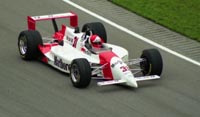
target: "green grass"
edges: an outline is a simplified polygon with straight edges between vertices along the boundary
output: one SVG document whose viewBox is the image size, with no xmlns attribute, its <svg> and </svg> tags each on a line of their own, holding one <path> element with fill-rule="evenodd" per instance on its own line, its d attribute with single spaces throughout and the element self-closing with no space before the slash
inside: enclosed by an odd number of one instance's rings
<svg viewBox="0 0 200 117">
<path fill-rule="evenodd" d="M 151 20 L 168 28 L 191 38 L 200 42 L 200 0 L 109 0 L 112 1 L 112 2 L 125 8 Z"/>
</svg>

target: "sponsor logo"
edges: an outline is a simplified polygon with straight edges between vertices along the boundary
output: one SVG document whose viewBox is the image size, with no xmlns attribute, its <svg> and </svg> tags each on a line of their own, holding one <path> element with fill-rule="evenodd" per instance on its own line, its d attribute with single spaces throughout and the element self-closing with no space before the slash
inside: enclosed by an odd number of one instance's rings
<svg viewBox="0 0 200 117">
<path fill-rule="evenodd" d="M 38 20 L 36 19 L 40 19 L 40 16 L 34 16 L 33 19 Z"/>
<path fill-rule="evenodd" d="M 77 44 L 79 38 L 76 36 L 73 38 L 72 38 L 68 36 L 67 35 L 66 39 L 69 43 L 70 44 L 74 47 L 76 48 Z"/>
<path fill-rule="evenodd" d="M 111 64 L 112 69 L 113 68 L 118 64 L 122 64 L 123 62 L 119 60 L 115 62 L 116 63 Z"/>
<path fill-rule="evenodd" d="M 91 52 L 90 51 L 86 51 L 84 52 L 88 55 L 91 55 Z"/>
<path fill-rule="evenodd" d="M 47 16 L 50 18 L 53 18 L 54 16 L 52 14 Z"/>
<path fill-rule="evenodd" d="M 54 65 L 55 65 L 60 68 L 67 71 L 69 70 L 69 65 L 63 62 L 63 60 L 58 58 L 57 56 L 54 56 Z"/>
<path fill-rule="evenodd" d="M 84 41 L 86 39 L 86 35 L 84 33 L 81 37 L 81 41 Z"/>
<path fill-rule="evenodd" d="M 68 41 L 71 43 L 73 43 L 73 41 L 74 39 L 67 36 L 66 39 Z"/>
<path fill-rule="evenodd" d="M 81 37 L 81 42 L 89 40 L 90 36 L 85 34 L 84 33 Z"/>
</svg>

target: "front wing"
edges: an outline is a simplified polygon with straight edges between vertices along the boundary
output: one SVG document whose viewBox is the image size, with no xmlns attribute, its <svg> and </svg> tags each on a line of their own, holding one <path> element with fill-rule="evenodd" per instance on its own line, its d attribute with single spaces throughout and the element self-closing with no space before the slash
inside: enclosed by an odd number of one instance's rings
<svg viewBox="0 0 200 117">
<path fill-rule="evenodd" d="M 97 85 L 99 86 L 103 86 L 117 84 L 123 84 L 127 82 L 128 81 L 126 81 L 122 79 L 120 80 L 113 80 L 98 82 Z M 156 75 L 150 75 L 152 76 L 147 76 L 135 77 L 136 81 L 142 81 L 151 80 L 160 79 L 160 76 Z"/>
</svg>

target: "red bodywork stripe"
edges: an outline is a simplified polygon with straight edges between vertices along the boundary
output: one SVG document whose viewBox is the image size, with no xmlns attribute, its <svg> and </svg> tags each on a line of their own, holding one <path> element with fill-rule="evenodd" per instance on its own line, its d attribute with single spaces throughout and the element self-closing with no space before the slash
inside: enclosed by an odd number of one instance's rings
<svg viewBox="0 0 200 117">
<path fill-rule="evenodd" d="M 59 44 L 55 43 L 51 43 L 53 44 L 49 44 L 39 45 L 38 47 L 40 51 L 44 54 L 44 56 L 41 58 L 41 61 L 45 63 L 48 63 L 48 59 L 45 55 L 46 53 L 49 52 L 50 52 L 52 46 L 56 46 Z"/>
<path fill-rule="evenodd" d="M 111 59 L 116 56 L 118 56 L 114 53 L 109 51 L 107 52 L 103 52 L 99 54 L 100 64 L 103 65 L 107 63 L 108 63 L 103 69 L 103 73 L 105 78 L 109 80 L 113 80 L 113 76 L 110 65 Z"/>
<path fill-rule="evenodd" d="M 52 46 L 57 46 L 59 44 L 55 43 L 51 43 L 53 44 L 49 44 L 39 45 L 38 47 L 40 51 L 44 54 L 45 54 L 50 51 Z"/>
</svg>

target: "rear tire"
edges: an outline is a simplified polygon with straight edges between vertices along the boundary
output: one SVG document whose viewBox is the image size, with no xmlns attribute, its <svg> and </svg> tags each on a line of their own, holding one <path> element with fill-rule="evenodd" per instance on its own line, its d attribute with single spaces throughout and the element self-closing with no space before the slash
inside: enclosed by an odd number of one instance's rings
<svg viewBox="0 0 200 117">
<path fill-rule="evenodd" d="M 91 78 L 91 68 L 89 62 L 85 59 L 76 59 L 72 61 L 70 68 L 70 75 L 73 86 L 77 88 L 85 88 L 90 84 Z"/>
<path fill-rule="evenodd" d="M 18 46 L 19 52 L 22 58 L 26 60 L 30 60 L 38 58 L 40 54 L 41 54 L 39 50 L 38 45 L 42 45 L 43 44 L 42 39 L 42 38 L 39 32 L 34 30 L 25 30 L 27 31 L 23 31 L 19 34 L 18 41 Z"/>
<path fill-rule="evenodd" d="M 143 57 L 144 61 L 140 63 L 141 70 L 142 69 L 143 69 L 142 73 L 144 74 L 142 75 L 158 75 L 160 76 L 162 72 L 163 66 L 162 56 L 161 56 L 160 52 L 156 49 L 147 49 L 149 50 L 144 50 L 141 56 L 142 59 Z"/>
<path fill-rule="evenodd" d="M 107 36 L 105 28 L 103 24 L 99 22 L 94 22 L 90 23 L 87 23 L 83 25 L 82 32 L 86 32 L 89 31 L 93 34 L 95 34 L 99 36 L 103 39 L 106 44 L 107 40 Z"/>
</svg>

